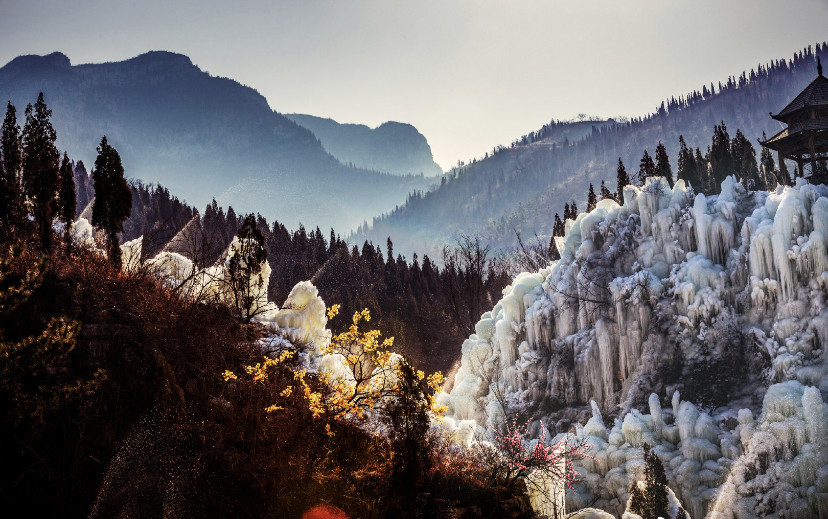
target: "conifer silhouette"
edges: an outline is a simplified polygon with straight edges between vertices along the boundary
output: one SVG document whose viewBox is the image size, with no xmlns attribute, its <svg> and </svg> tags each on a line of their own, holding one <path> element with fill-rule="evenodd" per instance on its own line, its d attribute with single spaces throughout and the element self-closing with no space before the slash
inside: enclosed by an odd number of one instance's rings
<svg viewBox="0 0 828 519">
<path fill-rule="evenodd" d="M 778 171 L 770 149 L 768 148 L 762 147 L 760 158 L 760 172 L 764 179 L 768 189 L 775 189 L 778 183 L 779 184 L 785 185 L 786 181 L 781 178 Z M 763 131 L 763 141 L 767 140 L 766 134 Z"/>
<path fill-rule="evenodd" d="M 722 121 L 721 125 L 715 125 L 713 138 L 709 153 L 710 173 L 710 177 L 708 180 L 708 190 L 704 191 L 708 194 L 719 194 L 721 190 L 721 184 L 727 176 L 739 173 L 735 168 L 734 159 L 732 155 L 731 144 L 725 123 Z"/>
<path fill-rule="evenodd" d="M 7 238 L 13 233 L 15 228 L 22 223 L 24 209 L 21 182 L 21 167 L 22 155 L 20 129 L 16 117 L 16 108 L 9 102 L 0 133 L 0 152 L 2 156 L 2 163 L 0 163 L 0 234 Z"/>
<path fill-rule="evenodd" d="M 622 206 L 624 203 L 624 195 L 623 191 L 626 186 L 630 184 L 630 179 L 625 167 L 620 157 L 619 157 L 618 161 L 617 172 L 617 200 Z"/>
<path fill-rule="evenodd" d="M 547 258 L 551 261 L 555 261 L 560 259 L 561 257 L 555 242 L 555 238 L 554 234 L 550 238 L 550 240 L 547 252 Z"/>
<path fill-rule="evenodd" d="M 26 120 L 23 130 L 22 141 L 22 177 L 25 194 L 31 205 L 31 212 L 37 226 L 42 249 L 45 253 L 50 254 L 52 249 L 52 221 L 57 208 L 57 196 L 59 188 L 59 167 L 60 155 L 55 145 L 56 133 L 50 121 L 51 111 L 47 106 L 41 91 L 34 106 L 28 105 L 25 112 Z"/>
<path fill-rule="evenodd" d="M 647 515 L 642 516 L 646 519 L 657 519 L 658 517 L 669 518 L 667 489 L 668 483 L 662 462 L 648 444 L 644 444 L 644 448 L 646 493 L 645 498 L 647 507 L 645 511 Z"/>
<path fill-rule="evenodd" d="M 600 191 L 600 195 L 602 200 L 613 200 L 618 201 L 616 195 L 611 192 L 606 186 L 604 181 L 602 181 Z"/>
<path fill-rule="evenodd" d="M 564 222 L 560 217 L 558 213 L 556 213 L 553 228 L 553 237 L 563 237 L 565 234 L 565 226 Z"/>
<path fill-rule="evenodd" d="M 261 310 L 260 291 L 265 281 L 262 275 L 263 265 L 267 259 L 267 254 L 263 232 L 258 228 L 255 216 L 251 214 L 245 218 L 236 236 L 238 243 L 231 254 L 227 261 L 227 277 L 237 312 L 244 321 L 248 322 Z"/>
<path fill-rule="evenodd" d="M 597 197 L 594 191 L 593 185 L 594 184 L 590 183 L 588 194 L 587 207 L 586 212 L 590 212 L 596 208 L 597 202 Z"/>
<path fill-rule="evenodd" d="M 67 154 L 65 152 L 59 172 L 60 174 L 60 189 L 58 201 L 58 218 L 64 224 L 65 240 L 68 245 L 71 245 L 71 235 L 70 228 L 76 217 L 76 195 L 73 166 Z"/>
<path fill-rule="evenodd" d="M 668 155 L 665 147 L 660 140 L 656 148 L 656 153 L 655 176 L 660 177 L 665 177 L 670 187 L 672 187 L 674 183 L 671 165 L 670 164 Z"/>
<path fill-rule="evenodd" d="M 121 252 L 117 233 L 123 232 L 123 223 L 131 216 L 132 202 L 132 194 L 124 177 L 124 169 L 118 152 L 109 145 L 105 135 L 97 149 L 98 153 L 95 163 L 95 168 L 92 173 L 95 195 L 95 199 L 92 210 L 92 224 L 105 232 L 108 239 L 108 256 L 115 267 L 121 269 Z"/>
<path fill-rule="evenodd" d="M 704 186 L 701 180 L 692 148 L 688 147 L 682 135 L 678 137 L 680 146 L 678 157 L 678 163 L 677 178 L 682 180 L 699 193 L 703 192 Z"/>
<path fill-rule="evenodd" d="M 656 167 L 652 158 L 645 148 L 640 164 L 637 180 L 637 185 L 640 187 L 646 183 L 646 179 L 654 177 L 656 174 Z"/>
</svg>

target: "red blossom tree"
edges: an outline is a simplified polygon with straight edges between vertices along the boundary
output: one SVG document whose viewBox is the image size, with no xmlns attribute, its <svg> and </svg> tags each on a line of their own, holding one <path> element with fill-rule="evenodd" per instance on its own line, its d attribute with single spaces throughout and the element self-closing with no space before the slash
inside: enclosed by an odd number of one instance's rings
<svg viewBox="0 0 828 519">
<path fill-rule="evenodd" d="M 573 484 L 580 479 L 574 467 L 573 461 L 584 458 L 593 458 L 588 454 L 592 447 L 585 439 L 569 438 L 547 445 L 546 430 L 541 421 L 541 434 L 536 444 L 530 448 L 528 444 L 530 437 L 529 427 L 531 419 L 521 426 L 516 417 L 510 421 L 506 419 L 504 429 L 500 431 L 492 428 L 494 443 L 481 442 L 481 460 L 489 467 L 492 479 L 501 484 L 508 490 L 512 490 L 516 482 L 522 478 L 526 484 L 545 494 L 549 494 L 549 489 L 541 485 L 543 481 L 556 481 L 571 489 Z"/>
</svg>

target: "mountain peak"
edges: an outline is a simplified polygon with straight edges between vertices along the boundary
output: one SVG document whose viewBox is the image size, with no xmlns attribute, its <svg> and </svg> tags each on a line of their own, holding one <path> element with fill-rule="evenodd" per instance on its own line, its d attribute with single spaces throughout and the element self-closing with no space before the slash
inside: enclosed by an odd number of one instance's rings
<svg viewBox="0 0 828 519">
<path fill-rule="evenodd" d="M 124 63 L 141 64 L 155 64 L 168 66 L 187 67 L 197 68 L 188 56 L 178 53 L 167 51 L 150 51 L 145 53 L 124 61 Z"/>
<path fill-rule="evenodd" d="M 431 149 L 425 137 L 411 124 L 392 121 L 385 122 L 375 128 L 360 124 L 342 124 L 332 119 L 302 114 L 285 114 L 288 118 L 311 131 L 321 142 L 325 149 L 342 163 L 389 173 L 396 175 L 419 174 L 430 176 L 440 175 L 443 171 L 433 160 Z"/>
<path fill-rule="evenodd" d="M 18 56 L 0 69 L 1 70 L 12 71 L 41 69 L 68 68 L 72 66 L 69 57 L 60 52 L 54 52 L 47 55 L 28 55 Z"/>
</svg>

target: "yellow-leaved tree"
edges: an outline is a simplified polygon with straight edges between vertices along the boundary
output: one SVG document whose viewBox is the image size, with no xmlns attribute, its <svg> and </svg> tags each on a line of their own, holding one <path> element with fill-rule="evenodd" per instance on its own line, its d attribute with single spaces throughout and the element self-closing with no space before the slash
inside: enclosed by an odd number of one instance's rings
<svg viewBox="0 0 828 519">
<path fill-rule="evenodd" d="M 424 398 L 424 405 L 432 415 L 439 416 L 446 410 L 445 406 L 436 406 L 435 395 L 440 392 L 444 378 L 440 372 L 426 376 L 422 371 L 414 371 L 401 356 L 390 351 L 394 341 L 393 337 L 382 339 L 380 330 L 361 330 L 361 324 L 370 322 L 370 312 L 365 309 L 354 313 L 348 330 L 334 336 L 329 344 L 321 349 L 322 356 L 329 360 L 318 374 L 318 384 L 311 383 L 306 368 L 298 369 L 293 372 L 293 379 L 278 396 L 285 401 L 273 402 L 264 409 L 269 412 L 280 411 L 294 391 L 301 391 L 314 418 L 325 420 L 327 433 L 332 436 L 331 423 L 348 418 L 364 419 L 369 415 L 389 409 L 402 398 L 408 398 L 407 392 L 417 389 Z M 265 356 L 261 363 L 245 367 L 245 373 L 254 383 L 267 381 L 269 369 L 283 364 L 295 356 L 295 351 L 288 350 L 273 358 Z M 327 309 L 329 320 L 338 315 L 340 305 L 334 305 Z M 226 381 L 238 379 L 238 375 L 230 371 L 225 371 L 223 376 Z M 416 384 L 407 382 L 412 373 Z"/>
</svg>

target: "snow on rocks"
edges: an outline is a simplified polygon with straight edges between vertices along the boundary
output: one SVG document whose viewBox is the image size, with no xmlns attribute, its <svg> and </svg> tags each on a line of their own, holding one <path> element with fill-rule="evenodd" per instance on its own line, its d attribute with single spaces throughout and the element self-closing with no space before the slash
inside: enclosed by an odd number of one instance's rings
<svg viewBox="0 0 828 519">
<path fill-rule="evenodd" d="M 735 460 L 726 480 L 719 490 L 710 510 L 709 517 L 717 519 L 738 519 L 758 516 L 799 518 L 816 517 L 820 502 L 828 491 L 828 445 L 825 434 L 827 406 L 816 388 L 805 386 L 794 380 L 770 386 L 764 398 L 761 417 L 754 422 L 740 415 L 740 423 L 736 429 L 745 452 Z"/>
<path fill-rule="evenodd" d="M 509 412 L 521 411 L 556 427 L 552 433 L 576 433 L 593 443 L 595 460 L 583 460 L 584 481 L 567 498 L 567 508 L 592 505 L 617 514 L 623 513 L 630 486 L 642 470 L 642 444 L 654 445 L 677 497 L 693 517 L 747 517 L 753 508 L 777 517 L 815 516 L 821 494 L 828 493 L 828 461 L 825 456 L 828 337 L 828 188 L 799 181 L 795 187 L 780 187 L 773 193 L 747 191 L 732 177 L 724 180 L 719 196 L 697 195 L 681 180 L 670 189 L 664 179 L 649 179 L 643 188 L 626 186 L 624 207 L 606 199 L 593 210 L 567 222 L 560 259 L 536 273 L 522 273 L 504 290 L 503 299 L 481 318 L 474 333 L 463 343 L 461 364 L 451 393 L 440 397 L 453 420 L 473 420 L 480 426 L 497 426 Z M 684 387 L 690 365 L 704 367 L 712 362 L 734 363 L 745 377 L 729 404 L 714 410 L 668 389 L 670 385 Z M 615 415 L 614 424 L 605 425 L 601 411 Z M 666 365 L 679 370 L 678 378 L 666 376 Z"/>
<path fill-rule="evenodd" d="M 85 218 L 80 218 L 73 223 L 70 229 L 73 243 L 81 247 L 91 248 L 95 247 L 95 232 L 90 222 Z"/>
</svg>

